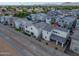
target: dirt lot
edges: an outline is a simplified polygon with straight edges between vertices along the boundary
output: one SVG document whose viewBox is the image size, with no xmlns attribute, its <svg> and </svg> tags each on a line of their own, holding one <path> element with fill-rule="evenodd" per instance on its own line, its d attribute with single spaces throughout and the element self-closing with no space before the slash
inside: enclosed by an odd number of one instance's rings
<svg viewBox="0 0 79 59">
<path fill-rule="evenodd" d="M 17 50 L 13 48 L 0 37 L 0 56 L 16 56 L 21 55 L 16 51 Z"/>
</svg>

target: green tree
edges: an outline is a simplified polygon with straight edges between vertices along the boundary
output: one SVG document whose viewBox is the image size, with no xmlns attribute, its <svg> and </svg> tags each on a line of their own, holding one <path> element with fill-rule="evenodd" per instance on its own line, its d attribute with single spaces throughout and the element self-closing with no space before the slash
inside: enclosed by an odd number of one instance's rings
<svg viewBox="0 0 79 59">
<path fill-rule="evenodd" d="M 18 14 L 14 14 L 14 16 L 19 17 L 25 17 L 29 15 L 29 13 L 27 12 L 22 12 L 24 11 L 20 12 L 16 13 Z"/>
</svg>

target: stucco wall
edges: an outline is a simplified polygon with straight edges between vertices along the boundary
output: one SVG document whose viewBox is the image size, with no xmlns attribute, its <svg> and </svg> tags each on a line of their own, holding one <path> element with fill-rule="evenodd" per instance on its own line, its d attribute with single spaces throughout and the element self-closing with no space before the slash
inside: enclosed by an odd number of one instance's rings
<svg viewBox="0 0 79 59">
<path fill-rule="evenodd" d="M 47 31 L 43 30 L 42 33 L 42 38 L 48 41 L 50 41 L 50 36 L 52 32 L 48 32 L 47 34 Z"/>
<path fill-rule="evenodd" d="M 26 30 L 35 34 L 33 35 L 37 37 L 36 38 L 40 35 L 41 31 L 41 30 L 38 29 L 33 26 L 29 26 L 29 27 L 24 30 Z M 31 30 L 31 28 L 32 28 L 32 29 Z"/>
</svg>

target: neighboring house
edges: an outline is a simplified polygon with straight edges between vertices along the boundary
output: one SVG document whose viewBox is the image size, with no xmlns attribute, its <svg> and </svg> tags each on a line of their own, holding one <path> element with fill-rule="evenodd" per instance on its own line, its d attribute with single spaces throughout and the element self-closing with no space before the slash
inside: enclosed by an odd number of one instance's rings
<svg viewBox="0 0 79 59">
<path fill-rule="evenodd" d="M 24 32 L 31 35 L 30 31 L 30 27 L 34 24 L 33 23 L 32 21 L 25 20 L 27 21 L 23 21 L 21 25 L 21 27 L 23 31 Z"/>
<path fill-rule="evenodd" d="M 18 20 L 18 19 L 14 21 L 15 28 L 18 29 L 20 28 L 21 24 L 21 20 Z"/>
<path fill-rule="evenodd" d="M 1 16 L 0 21 L 2 23 L 6 25 L 9 25 L 11 20 L 13 20 L 13 17 L 11 16 Z"/>
<path fill-rule="evenodd" d="M 79 54 L 79 29 L 77 30 L 75 30 L 73 35 L 71 36 L 72 40 L 71 41 L 70 50 L 72 50 L 74 52 Z"/>
<path fill-rule="evenodd" d="M 49 24 L 51 24 L 52 19 L 53 21 L 52 17 L 44 13 L 37 13 L 36 16 L 35 21 L 41 22 L 45 22 Z"/>
<path fill-rule="evenodd" d="M 25 33 L 26 33 L 35 37 L 36 38 L 38 38 L 39 34 L 40 31 L 31 23 L 32 24 L 28 24 L 28 26 L 26 23 L 26 28 L 24 29 Z"/>
<path fill-rule="evenodd" d="M 68 39 L 70 35 L 69 30 L 61 28 L 57 27 L 59 28 L 53 28 L 52 33 L 51 37 L 50 35 L 50 40 L 56 42 L 56 45 L 60 43 L 62 47 L 63 47 L 66 42 Z"/>
<path fill-rule="evenodd" d="M 4 24 L 7 25 L 8 25 L 9 21 L 10 20 L 12 20 L 10 18 L 12 17 L 10 16 L 4 16 Z"/>
<path fill-rule="evenodd" d="M 76 16 L 79 15 L 79 10 L 77 9 L 73 9 L 72 12 L 72 14 Z"/>
<path fill-rule="evenodd" d="M 47 13 L 47 14 L 51 16 L 54 16 L 61 15 L 60 11 L 58 10 L 52 10 Z"/>
<path fill-rule="evenodd" d="M 46 24 L 47 23 L 41 22 L 37 23 L 36 23 L 31 26 L 29 30 L 33 36 L 37 38 L 41 36 L 42 34 L 42 29 L 45 28 Z"/>
<path fill-rule="evenodd" d="M 57 18 L 56 21 L 57 24 L 61 26 L 60 27 L 66 28 L 69 29 L 73 27 L 75 26 L 76 19 L 76 17 L 72 16 L 66 16 L 62 18 Z M 73 25 L 74 25 L 74 26 L 73 26 Z"/>
<path fill-rule="evenodd" d="M 27 16 L 27 19 L 33 21 L 35 21 L 36 14 L 29 14 L 31 15 Z"/>
<path fill-rule="evenodd" d="M 4 16 L 1 16 L 0 19 L 0 23 L 2 23 L 3 25 L 4 21 Z"/>
<path fill-rule="evenodd" d="M 29 34 L 37 38 L 40 37 L 41 39 L 42 35 L 42 31 L 47 25 L 48 24 L 44 22 L 40 22 L 38 23 L 34 23 L 28 24 L 31 26 L 27 26 L 26 30 L 25 28 L 26 33 L 29 32 Z"/>
<path fill-rule="evenodd" d="M 16 19 L 18 20 L 14 20 L 14 26 L 16 29 L 20 29 L 22 24 L 22 23 L 27 21 L 27 19 L 19 18 Z"/>
<path fill-rule="evenodd" d="M 54 20 L 51 16 L 47 16 L 45 22 L 49 24 L 51 24 Z"/>
<path fill-rule="evenodd" d="M 37 13 L 36 16 L 35 20 L 36 19 L 35 21 L 41 21 L 45 22 L 47 15 L 48 14 L 42 13 Z"/>
<path fill-rule="evenodd" d="M 18 17 L 11 17 L 8 21 L 8 25 L 11 27 L 15 28 L 15 21 L 18 20 Z"/>
<path fill-rule="evenodd" d="M 27 17 L 29 20 L 36 21 L 45 21 L 45 18 L 46 14 L 42 13 L 37 13 L 35 14 L 31 14 Z"/>
<path fill-rule="evenodd" d="M 16 17 L 9 17 L 6 21 L 9 26 L 12 26 L 12 21 L 17 20 Z"/>
<path fill-rule="evenodd" d="M 79 18 L 76 22 L 76 24 L 75 28 L 77 29 L 78 28 L 79 30 Z"/>
<path fill-rule="evenodd" d="M 29 21 L 30 20 L 34 22 L 45 22 L 49 24 L 51 23 L 52 17 L 47 15 L 48 14 L 42 13 L 39 13 L 35 14 L 31 14 L 27 17 Z"/>
<path fill-rule="evenodd" d="M 43 27 L 42 34 L 42 38 L 47 41 L 50 41 L 50 37 L 52 33 L 52 29 L 51 25 L 47 24 L 46 24 L 44 29 Z"/>
<path fill-rule="evenodd" d="M 11 17 L 9 21 L 8 20 L 8 25 L 12 27 L 14 27 L 14 21 L 18 19 L 17 17 Z"/>
</svg>

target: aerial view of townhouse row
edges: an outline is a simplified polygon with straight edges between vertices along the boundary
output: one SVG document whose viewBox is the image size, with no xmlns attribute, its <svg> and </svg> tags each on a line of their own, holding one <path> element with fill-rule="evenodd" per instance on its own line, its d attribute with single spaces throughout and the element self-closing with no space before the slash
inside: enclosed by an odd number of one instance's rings
<svg viewBox="0 0 79 59">
<path fill-rule="evenodd" d="M 20 32 L 21 32 L 25 35 L 29 37 L 31 37 L 35 39 L 40 42 L 44 43 L 45 45 L 50 46 L 54 48 L 56 49 L 54 50 L 58 50 L 61 51 L 70 55 L 79 55 L 79 9 L 72 9 L 68 10 L 60 9 L 56 9 L 51 7 L 49 8 L 44 6 L 44 8 L 40 6 L 39 7 L 35 6 L 34 8 L 30 6 L 31 7 L 24 7 L 23 9 L 22 5 L 20 8 L 20 6 L 14 7 L 11 6 L 7 7 L 8 6 L 4 7 L 5 6 L 1 7 L 0 8 L 0 22 L 2 25 L 0 27 L 3 26 L 7 26 L 7 28 L 10 27 L 11 29 L 15 29 L 15 31 Z"/>
</svg>

